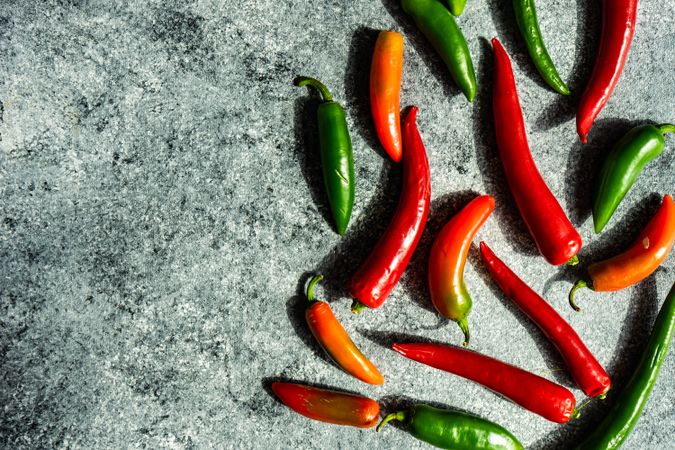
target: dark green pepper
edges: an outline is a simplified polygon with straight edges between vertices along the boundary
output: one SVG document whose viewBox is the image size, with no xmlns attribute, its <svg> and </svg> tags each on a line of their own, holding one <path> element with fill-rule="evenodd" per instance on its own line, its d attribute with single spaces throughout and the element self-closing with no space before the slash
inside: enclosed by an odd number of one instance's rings
<svg viewBox="0 0 675 450">
<path fill-rule="evenodd" d="M 409 432 L 415 437 L 434 446 L 445 449 L 464 450 L 523 450 L 523 446 L 511 433 L 499 425 L 476 416 L 457 411 L 441 409 L 422 404 L 413 405 L 408 411 L 401 411 L 387 415 L 377 427 L 378 433 L 384 425 L 392 420 L 397 420 L 407 422 Z"/>
<path fill-rule="evenodd" d="M 299 77 L 294 81 L 297 86 L 311 86 L 315 88 L 321 93 L 323 101 L 319 106 L 317 111 L 321 160 L 324 182 L 331 211 L 338 234 L 343 235 L 346 231 L 352 211 L 354 200 L 354 175 L 352 145 L 347 125 L 345 113 L 340 104 L 334 101 L 328 89 L 318 80 L 307 77 Z"/>
<path fill-rule="evenodd" d="M 615 401 L 612 407 L 601 424 L 593 429 L 592 434 L 585 439 L 577 448 L 577 450 L 602 450 L 619 448 L 629 435 L 640 416 L 658 376 L 659 371 L 667 353 L 675 328 L 675 285 L 673 285 L 657 317 L 648 343 L 635 372 Z"/>
<path fill-rule="evenodd" d="M 460 88 L 468 100 L 472 102 L 476 93 L 476 78 L 467 42 L 449 10 L 437 0 L 402 0 L 401 4 L 404 11 L 412 17 L 418 27 L 431 43 L 446 65 L 454 81 Z"/>
<path fill-rule="evenodd" d="M 650 125 L 639 126 L 632 129 L 618 142 L 607 156 L 603 164 L 597 186 L 593 206 L 593 216 L 595 232 L 600 233 L 612 216 L 619 204 L 623 199 L 646 164 L 658 156 L 665 147 L 664 132 L 675 132 L 675 125 L 669 124 L 663 124 L 658 126 Z"/>
</svg>

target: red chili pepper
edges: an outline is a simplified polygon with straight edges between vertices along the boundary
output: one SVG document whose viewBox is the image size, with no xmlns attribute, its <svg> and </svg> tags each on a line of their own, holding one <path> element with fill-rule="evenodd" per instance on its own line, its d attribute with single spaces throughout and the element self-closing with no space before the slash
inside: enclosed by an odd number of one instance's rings
<svg viewBox="0 0 675 450">
<path fill-rule="evenodd" d="M 493 106 L 495 133 L 500 157 L 508 184 L 523 219 L 540 252 L 550 264 L 560 265 L 566 262 L 571 265 L 578 263 L 577 254 L 582 244 L 581 237 L 571 224 L 560 205 L 547 186 L 536 166 L 529 149 L 522 113 L 517 93 L 510 60 L 506 52 L 495 37 L 492 41 L 495 61 L 493 95 Z"/>
<path fill-rule="evenodd" d="M 580 388 L 589 396 L 593 397 L 605 394 L 611 388 L 611 381 L 608 375 L 572 327 L 540 296 L 534 291 L 497 257 L 485 243 L 481 241 L 480 246 L 481 256 L 492 277 L 506 296 L 512 300 L 542 331 L 551 343 L 558 349 L 572 376 Z"/>
<path fill-rule="evenodd" d="M 294 383 L 274 382 L 271 387 L 274 393 L 284 404 L 298 413 L 312 419 L 340 425 L 347 425 L 362 428 L 370 428 L 378 424 L 380 408 L 376 401 L 358 395 L 323 389 Z"/>
<path fill-rule="evenodd" d="M 578 134 L 583 144 L 587 142 L 587 134 L 597 116 L 609 99 L 619 79 L 627 58 L 635 30 L 637 6 L 638 0 L 604 0 L 601 39 L 593 71 L 578 106 L 576 118 Z"/>
<path fill-rule="evenodd" d="M 571 417 L 576 416 L 575 406 L 576 402 L 575 398 L 569 390 L 544 378 L 516 367 L 478 353 L 463 348 L 445 345 L 428 343 L 402 344 L 393 344 L 393 349 L 408 358 L 438 369 L 443 370 L 476 382 L 516 403 L 521 406 L 551 421 L 559 423 L 566 423 Z"/>
<path fill-rule="evenodd" d="M 402 275 L 421 237 L 428 215 L 431 192 L 429 166 L 425 149 L 416 125 L 417 107 L 412 107 L 405 118 L 403 125 L 403 186 L 399 203 L 390 224 L 369 256 L 352 277 L 349 287 L 349 292 L 355 300 L 351 311 L 358 313 L 365 307 L 376 308 L 381 306 Z"/>
</svg>

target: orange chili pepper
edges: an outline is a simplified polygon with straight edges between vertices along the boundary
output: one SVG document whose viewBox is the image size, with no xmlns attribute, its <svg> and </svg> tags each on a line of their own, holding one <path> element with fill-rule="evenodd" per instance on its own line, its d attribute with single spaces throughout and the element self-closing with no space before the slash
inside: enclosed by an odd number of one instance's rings
<svg viewBox="0 0 675 450">
<path fill-rule="evenodd" d="M 313 291 L 314 285 L 323 278 L 323 275 L 317 275 L 312 278 L 308 286 L 306 295 L 310 305 L 307 309 L 305 314 L 307 322 L 312 333 L 322 347 L 335 362 L 349 374 L 369 384 L 380 385 L 384 382 L 384 378 L 374 364 L 362 354 L 335 316 L 327 302 L 314 300 Z"/>
<path fill-rule="evenodd" d="M 371 108 L 377 135 L 387 154 L 396 162 L 400 162 L 402 157 L 402 143 L 400 117 L 400 92 L 403 58 L 403 38 L 400 33 L 389 31 L 381 31 L 376 42 L 371 65 L 370 82 L 370 90 Z"/>
<path fill-rule="evenodd" d="M 587 287 L 595 291 L 605 292 L 623 289 L 644 279 L 654 272 L 665 259 L 669 253 L 675 240 L 675 205 L 670 195 L 665 195 L 661 207 L 647 225 L 632 246 L 624 252 L 604 261 L 590 265 L 587 270 L 590 280 L 578 280 L 569 293 L 569 304 L 577 311 L 581 311 L 574 301 L 575 292 L 579 289 Z"/>
</svg>

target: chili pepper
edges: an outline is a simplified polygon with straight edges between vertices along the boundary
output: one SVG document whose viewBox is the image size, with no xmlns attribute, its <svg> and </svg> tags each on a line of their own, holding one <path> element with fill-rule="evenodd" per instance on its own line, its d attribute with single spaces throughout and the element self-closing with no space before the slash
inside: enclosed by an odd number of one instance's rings
<svg viewBox="0 0 675 450">
<path fill-rule="evenodd" d="M 509 56 L 495 37 L 492 41 L 495 61 L 493 95 L 493 108 L 496 139 L 500 157 L 508 184 L 519 211 L 528 229 L 540 252 L 550 264 L 560 265 L 566 262 L 571 266 L 579 262 L 576 256 L 582 245 L 581 237 L 571 224 L 560 205 L 547 186 L 536 166 L 529 149 L 523 118 Z"/>
<path fill-rule="evenodd" d="M 611 386 L 611 380 L 606 372 L 586 346 L 572 327 L 541 297 L 525 283 L 509 268 L 499 259 L 485 243 L 481 241 L 480 246 L 481 257 L 492 277 L 506 296 L 512 300 L 542 331 L 549 341 L 557 348 L 578 386 L 590 397 L 604 396 Z"/>
<path fill-rule="evenodd" d="M 450 11 L 438 0 L 402 0 L 401 4 L 404 11 L 413 18 L 417 26 L 430 42 L 445 64 L 454 80 L 469 101 L 472 102 L 476 93 L 476 80 L 472 61 L 467 42 Z"/>
<path fill-rule="evenodd" d="M 403 38 L 400 33 L 389 31 L 383 31 L 379 33 L 376 43 L 371 65 L 370 82 L 370 94 L 371 108 L 377 135 L 388 155 L 396 162 L 400 162 L 402 150 L 400 116 L 400 92 L 403 58 Z"/>
<path fill-rule="evenodd" d="M 344 110 L 339 103 L 333 101 L 332 96 L 326 87 L 318 80 L 306 77 L 299 77 L 294 81 L 297 86 L 311 86 L 315 88 L 321 93 L 323 100 L 317 110 L 321 159 L 324 182 L 331 211 L 338 234 L 344 235 L 351 216 L 354 199 L 354 174 L 352 148 Z"/>
<path fill-rule="evenodd" d="M 376 308 L 381 306 L 402 275 L 418 243 L 424 229 L 428 215 L 431 192 L 429 165 L 425 149 L 416 125 L 418 109 L 414 105 L 406 115 L 403 125 L 403 185 L 400 200 L 391 222 L 368 257 L 362 264 L 352 277 L 349 286 L 349 292 L 355 300 L 351 310 L 357 314 L 365 307 Z"/>
<path fill-rule="evenodd" d="M 596 190 L 593 208 L 593 215 L 595 231 L 599 233 L 605 226 L 645 165 L 658 156 L 663 150 L 665 146 L 664 134 L 668 132 L 675 132 L 675 124 L 663 124 L 658 126 L 650 125 L 644 125 L 633 128 L 618 142 L 607 156 L 601 169 L 598 186 Z"/>
<path fill-rule="evenodd" d="M 582 95 L 577 109 L 576 120 L 578 134 L 582 143 L 587 143 L 587 135 L 595 119 L 609 99 L 619 79 L 628 55 L 635 30 L 637 6 L 637 0 L 603 0 L 603 14 L 600 44 L 591 76 Z"/>
<path fill-rule="evenodd" d="M 464 346 L 468 345 L 470 336 L 467 318 L 472 306 L 472 301 L 463 279 L 464 268 L 472 240 L 494 209 L 495 205 L 494 197 L 487 195 L 483 195 L 474 199 L 448 221 L 436 238 L 432 246 L 429 259 L 429 283 L 432 302 L 437 311 L 443 316 L 456 322 L 464 333 Z"/>
<path fill-rule="evenodd" d="M 461 15 L 465 7 L 466 3 L 467 0 L 446 0 L 446 2 L 448 6 L 448 8 L 452 15 L 457 16 Z"/>
<path fill-rule="evenodd" d="M 284 404 L 298 413 L 309 418 L 320 421 L 341 425 L 347 425 L 362 428 L 370 428 L 376 425 L 378 421 L 380 408 L 378 403 L 371 399 L 357 395 L 293 383 L 275 382 L 271 386 L 273 391 Z"/>
<path fill-rule="evenodd" d="M 400 411 L 387 415 L 377 427 L 378 433 L 385 424 L 393 420 L 406 422 L 409 431 L 414 437 L 439 448 L 458 450 L 523 450 L 523 445 L 509 431 L 497 424 L 473 415 L 457 411 L 437 408 L 423 404 L 412 405 L 407 411 Z"/>
<path fill-rule="evenodd" d="M 599 449 L 618 449 L 629 435 L 639 418 L 653 388 L 666 355 L 675 330 L 675 285 L 673 285 L 656 319 L 650 338 L 634 373 L 615 401 L 605 418 L 577 448 L 578 450 Z"/>
<path fill-rule="evenodd" d="M 620 290 L 639 282 L 654 272 L 665 259 L 672 248 L 675 237 L 675 205 L 671 196 L 666 194 L 663 200 L 662 205 L 632 245 L 624 252 L 609 259 L 589 265 L 587 269 L 589 280 L 580 279 L 575 283 L 569 294 L 569 302 L 573 309 L 580 311 L 574 300 L 575 293 L 579 289 L 587 287 L 595 291 L 606 292 Z"/>
<path fill-rule="evenodd" d="M 568 87 L 561 78 L 557 71 L 553 62 L 545 46 L 537 18 L 534 0 L 513 0 L 514 7 L 517 25 L 524 40 L 531 58 L 540 74 L 551 88 L 563 95 L 570 95 L 570 91 Z"/>
<path fill-rule="evenodd" d="M 435 368 L 446 371 L 478 383 L 523 407 L 553 422 L 566 423 L 571 417 L 576 416 L 574 396 L 569 390 L 544 378 L 524 370 L 489 357 L 463 348 L 433 343 L 401 344 L 396 343 L 391 347 L 399 353 L 408 358 Z"/>
<path fill-rule="evenodd" d="M 310 330 L 322 347 L 337 364 L 349 374 L 367 383 L 378 385 L 384 383 L 384 378 L 374 364 L 364 356 L 346 332 L 333 313 L 328 303 L 315 300 L 313 294 L 314 285 L 323 278 L 323 275 L 316 275 L 311 280 L 308 286 L 306 296 L 310 304 L 305 314 Z"/>
</svg>

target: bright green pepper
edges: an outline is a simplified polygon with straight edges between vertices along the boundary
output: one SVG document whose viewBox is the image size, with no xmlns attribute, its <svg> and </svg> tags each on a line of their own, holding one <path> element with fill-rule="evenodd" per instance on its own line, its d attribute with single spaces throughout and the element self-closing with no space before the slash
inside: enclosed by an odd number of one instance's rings
<svg viewBox="0 0 675 450">
<path fill-rule="evenodd" d="M 332 96 L 326 87 L 318 80 L 306 77 L 298 77 L 295 81 L 296 86 L 311 86 L 315 88 L 321 93 L 323 100 L 317 109 L 321 160 L 324 182 L 331 211 L 338 234 L 343 235 L 346 231 L 351 215 L 354 201 L 354 175 L 352 145 L 347 125 L 345 113 L 339 103 L 333 101 Z"/>
<path fill-rule="evenodd" d="M 413 405 L 408 411 L 401 411 L 387 415 L 377 427 L 378 433 L 384 425 L 393 419 L 407 422 L 409 432 L 415 437 L 434 446 L 445 449 L 464 450 L 523 450 L 523 446 L 508 430 L 494 423 L 473 415 L 451 410 L 440 409 L 422 404 Z"/>
<path fill-rule="evenodd" d="M 640 416 L 658 376 L 659 371 L 666 356 L 671 339 L 675 330 L 675 285 L 673 285 L 656 319 L 654 327 L 646 348 L 634 374 L 618 397 L 602 423 L 593 430 L 592 434 L 588 437 L 578 446 L 576 450 L 603 450 L 619 448 L 629 435 Z"/>
<path fill-rule="evenodd" d="M 468 100 L 472 102 L 476 93 L 476 78 L 467 42 L 449 10 L 437 0 L 401 0 L 402 9 L 413 18 L 417 26 L 431 43 L 444 62 L 455 82 L 460 88 Z"/>
<path fill-rule="evenodd" d="M 675 125 L 669 124 L 658 125 L 644 125 L 633 128 L 618 142 L 607 156 L 601 169 L 593 206 L 593 215 L 595 232 L 599 234 L 608 222 L 618 206 L 625 196 L 646 164 L 658 156 L 663 150 L 665 146 L 664 133 L 669 132 L 675 132 Z"/>
<path fill-rule="evenodd" d="M 446 0 L 447 5 L 448 3 L 448 8 L 453 15 L 456 16 L 460 16 L 463 11 L 465 7 L 466 3 L 467 0 Z"/>
</svg>

